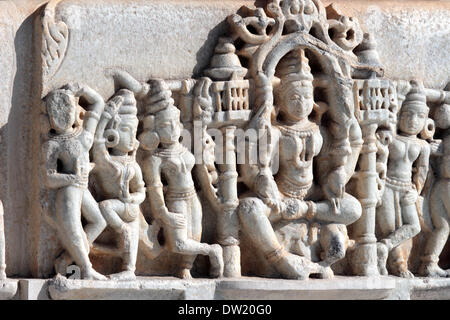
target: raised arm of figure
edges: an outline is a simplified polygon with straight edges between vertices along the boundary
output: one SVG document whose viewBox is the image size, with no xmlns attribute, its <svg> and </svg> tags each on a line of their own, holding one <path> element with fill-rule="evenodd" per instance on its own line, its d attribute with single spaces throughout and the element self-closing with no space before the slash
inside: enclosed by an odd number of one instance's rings
<svg viewBox="0 0 450 320">
<path fill-rule="evenodd" d="M 118 96 L 114 97 L 106 104 L 105 109 L 101 116 L 100 120 L 97 126 L 95 134 L 93 152 L 94 162 L 97 164 L 101 164 L 105 162 L 109 162 L 110 158 L 109 153 L 107 149 L 106 142 L 104 135 L 105 129 L 107 125 L 110 121 L 117 113 L 124 100 L 123 97 Z"/>
<path fill-rule="evenodd" d="M 83 127 L 85 131 L 90 133 L 94 136 L 96 129 L 97 125 L 100 119 L 100 117 L 104 109 L 104 100 L 96 91 L 89 87 L 85 85 L 77 88 L 79 90 L 72 90 L 75 96 L 81 97 L 85 98 L 89 105 L 88 110 L 84 116 Z"/>
<path fill-rule="evenodd" d="M 112 75 L 114 79 L 121 88 L 125 88 L 131 90 L 135 95 L 137 99 L 141 99 L 146 96 L 149 92 L 150 91 L 150 87 L 147 83 L 143 82 L 140 82 L 134 78 L 128 73 L 124 71 L 120 70 L 114 70 L 112 74 Z"/>
</svg>

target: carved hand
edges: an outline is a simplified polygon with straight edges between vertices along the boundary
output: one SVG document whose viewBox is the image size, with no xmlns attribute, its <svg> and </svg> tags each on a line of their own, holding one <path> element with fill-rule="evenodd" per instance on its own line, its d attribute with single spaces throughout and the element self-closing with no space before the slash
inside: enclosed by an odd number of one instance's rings
<svg viewBox="0 0 450 320">
<path fill-rule="evenodd" d="M 183 214 L 177 213 L 168 212 L 165 214 L 163 214 L 159 216 L 160 219 L 164 225 L 169 226 L 173 228 L 184 228 L 188 225 L 186 219 Z"/>
<path fill-rule="evenodd" d="M 401 202 L 406 205 L 410 205 L 416 203 L 416 202 L 418 198 L 418 193 L 415 189 L 411 189 L 402 197 Z"/>
<path fill-rule="evenodd" d="M 194 119 L 210 119 L 214 111 L 213 109 L 212 98 L 209 93 L 210 88 L 212 81 L 206 77 L 199 80 L 196 84 L 194 91 L 195 96 L 193 106 L 193 115 Z"/>
<path fill-rule="evenodd" d="M 256 191 L 257 195 L 263 200 L 266 205 L 273 209 L 276 213 L 280 213 L 285 210 L 285 206 L 279 197 L 278 189 L 275 182 L 272 177 L 265 174 L 258 176 L 256 182 L 255 181 Z"/>
<path fill-rule="evenodd" d="M 114 116 L 118 111 L 120 107 L 123 103 L 124 99 L 122 96 L 116 96 L 111 99 L 108 102 L 105 107 L 105 111 L 109 113 L 112 116 Z"/>
<path fill-rule="evenodd" d="M 67 84 L 66 89 L 72 91 L 72 92 L 76 97 L 81 96 L 81 91 L 82 93 L 83 86 L 77 82 L 70 82 L 72 83 Z"/>
</svg>

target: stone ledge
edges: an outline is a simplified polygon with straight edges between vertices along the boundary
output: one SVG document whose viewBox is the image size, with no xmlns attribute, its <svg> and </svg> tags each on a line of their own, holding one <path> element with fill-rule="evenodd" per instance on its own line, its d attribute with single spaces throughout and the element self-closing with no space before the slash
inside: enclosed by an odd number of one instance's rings
<svg viewBox="0 0 450 320">
<path fill-rule="evenodd" d="M 135 281 L 128 282 L 69 280 L 62 278 L 47 281 L 50 299 L 58 300 L 77 299 L 102 300 L 117 299 L 154 300 L 185 300 L 284 300 L 353 300 L 408 299 L 421 300 L 450 299 L 450 279 L 429 279 L 425 278 L 405 279 L 390 276 L 370 277 L 348 277 L 338 276 L 333 279 L 311 279 L 303 281 L 249 277 L 243 277 L 239 279 L 202 279 L 184 280 L 168 277 L 140 277 Z"/>
<path fill-rule="evenodd" d="M 9 300 L 15 297 L 18 291 L 18 281 L 14 280 L 9 280 L 9 279 L 5 281 L 0 281 L 0 300 Z"/>
</svg>

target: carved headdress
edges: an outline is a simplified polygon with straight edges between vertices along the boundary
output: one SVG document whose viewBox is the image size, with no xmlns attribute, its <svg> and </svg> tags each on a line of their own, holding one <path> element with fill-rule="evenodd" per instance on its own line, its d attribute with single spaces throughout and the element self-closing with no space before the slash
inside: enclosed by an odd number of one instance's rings
<svg viewBox="0 0 450 320">
<path fill-rule="evenodd" d="M 411 81 L 411 88 L 406 97 L 402 105 L 402 107 L 414 105 L 423 108 L 428 113 L 429 109 L 426 103 L 426 96 L 424 88 L 422 84 L 417 81 L 412 80 L 414 81 Z"/>
<path fill-rule="evenodd" d="M 106 128 L 104 135 L 106 138 L 106 143 L 108 148 L 112 148 L 116 146 L 119 142 L 119 135 L 117 131 L 119 126 L 122 121 L 127 121 L 132 120 L 136 122 L 136 126 L 138 125 L 137 110 L 137 103 L 133 92 L 127 89 L 120 89 L 114 97 L 122 97 L 123 101 L 119 108 L 117 113 L 114 118 L 110 120 Z M 138 143 L 136 143 L 136 148 L 137 150 Z"/>
<path fill-rule="evenodd" d="M 176 107 L 175 107 L 173 98 L 171 97 L 172 93 L 166 83 L 162 80 L 152 80 L 149 82 L 150 88 L 150 92 L 145 101 L 145 116 L 143 120 L 143 133 L 138 137 L 142 148 L 148 151 L 152 151 L 156 149 L 159 144 L 159 138 L 155 130 L 155 119 L 160 112 L 165 111 L 180 115 L 180 110 Z"/>
<path fill-rule="evenodd" d="M 277 75 L 281 80 L 281 84 L 280 88 L 282 88 L 285 83 L 295 82 L 300 81 L 302 86 L 312 86 L 313 76 L 308 62 L 309 62 L 308 58 L 305 55 L 304 50 L 296 50 L 288 54 L 282 59 L 278 65 L 277 71 Z"/>
</svg>

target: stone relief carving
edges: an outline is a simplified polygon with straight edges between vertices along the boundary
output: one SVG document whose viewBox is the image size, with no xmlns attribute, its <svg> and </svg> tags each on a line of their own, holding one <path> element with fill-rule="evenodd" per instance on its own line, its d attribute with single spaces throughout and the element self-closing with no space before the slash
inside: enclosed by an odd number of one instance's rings
<svg viewBox="0 0 450 320">
<path fill-rule="evenodd" d="M 47 79 L 56 73 L 64 58 L 67 47 L 68 46 L 69 32 L 67 25 L 62 21 L 55 21 L 55 9 L 57 5 L 61 0 L 53 0 L 48 2 L 43 12 L 41 21 L 42 23 L 42 46 L 41 55 L 43 67 L 43 75 L 44 79 Z"/>
<path fill-rule="evenodd" d="M 396 82 L 384 78 L 375 43 L 370 34 L 364 34 L 357 20 L 341 15 L 332 5 L 326 8 L 317 0 L 273 0 L 264 8 L 244 8 L 226 19 L 231 31 L 219 38 L 209 65 L 200 79 L 138 81 L 124 70 L 109 70 L 119 90 L 107 101 L 88 86 L 73 84 L 52 91 L 46 96 L 42 130 L 42 182 L 47 189 L 43 197 L 43 214 L 56 231 L 63 248 L 55 262 L 55 272 L 65 275 L 73 262 L 80 268 L 82 279 L 107 280 L 94 269 L 89 256 L 121 258 L 121 268 L 107 277 L 113 280 L 134 280 L 139 251 L 152 261 L 167 251 L 179 256 L 175 276 L 189 280 L 197 254 L 209 257 L 211 277 L 238 277 L 249 274 L 303 280 L 312 275 L 327 279 L 336 274 L 371 276 L 392 274 L 402 277 L 413 277 L 408 264 L 413 238 L 422 231 L 425 241 L 418 273 L 423 276 L 448 277 L 449 273 L 438 266 L 439 255 L 448 237 L 450 205 L 446 196 L 449 192 L 449 92 L 426 89 L 418 81 Z M 42 16 L 44 41 L 43 62 L 48 78 L 58 68 L 67 45 L 67 25 L 53 22 L 54 5 L 51 1 Z M 202 220 L 206 211 L 214 218 L 215 234 L 203 240 Z M 434 139 L 434 123 L 431 118 L 436 120 L 439 139 Z M 194 138 L 184 141 L 183 129 Z M 429 114 L 430 104 L 438 104 Z"/>
<path fill-rule="evenodd" d="M 92 169 L 89 157 L 89 152 L 94 142 L 94 134 L 104 108 L 104 102 L 101 96 L 89 87 L 74 84 L 50 92 L 45 101 L 50 127 L 46 142 L 42 145 L 43 167 L 43 178 L 45 186 L 54 193 L 50 206 L 54 217 L 48 217 L 48 221 L 54 226 L 64 250 L 55 262 L 55 269 L 58 273 L 65 274 L 68 266 L 74 261 L 80 269 L 82 278 L 89 279 L 106 280 L 106 278 L 93 269 L 88 255 L 93 242 L 100 234 L 106 225 L 98 204 L 88 189 L 89 173 Z M 89 110 L 84 113 L 82 124 L 77 123 L 79 108 L 77 100 L 81 97 L 85 98 L 89 106 Z M 81 219 L 82 214 L 88 223 L 83 227 Z"/>
</svg>

